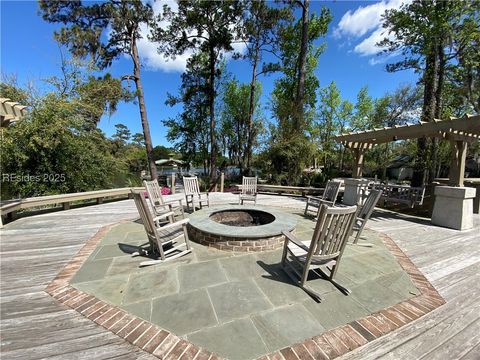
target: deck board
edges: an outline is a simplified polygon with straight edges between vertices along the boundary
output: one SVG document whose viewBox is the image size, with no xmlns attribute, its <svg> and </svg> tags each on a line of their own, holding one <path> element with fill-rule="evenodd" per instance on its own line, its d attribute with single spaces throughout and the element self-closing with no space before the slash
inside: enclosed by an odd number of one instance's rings
<svg viewBox="0 0 480 360">
<path fill-rule="evenodd" d="M 1 356 L 10 359 L 37 359 L 49 357 L 55 359 L 154 359 L 151 355 L 144 352 L 57 302 L 44 292 L 45 287 L 89 239 L 103 226 L 123 220 L 138 217 L 132 200 L 121 201 L 22 218 L 6 225 L 0 232 L 1 280 L 0 290 L 1 312 Z M 460 232 L 430 225 L 427 221 L 384 211 L 376 211 L 367 226 L 390 236 L 421 270 L 447 301 L 445 305 L 419 319 L 344 356 L 345 359 L 393 358 L 398 359 L 424 358 L 431 359 L 476 359 L 480 357 L 480 308 L 480 249 L 479 245 L 480 217 L 475 218 L 475 230 Z M 259 205 L 274 206 L 303 209 L 306 203 L 301 199 L 260 194 L 258 198 Z M 238 203 L 238 196 L 231 194 L 214 194 L 210 196 L 213 204 Z"/>
</svg>

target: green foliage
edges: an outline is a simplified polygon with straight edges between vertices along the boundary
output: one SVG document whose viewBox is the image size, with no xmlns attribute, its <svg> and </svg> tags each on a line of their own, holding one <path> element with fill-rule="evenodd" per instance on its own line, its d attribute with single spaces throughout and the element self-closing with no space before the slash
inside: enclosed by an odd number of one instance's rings
<svg viewBox="0 0 480 360">
<path fill-rule="evenodd" d="M 266 151 L 262 154 L 263 172 L 267 174 L 270 180 L 274 183 L 285 185 L 296 185 L 300 183 L 303 170 L 309 162 L 313 152 L 313 145 L 300 135 L 294 135 L 289 138 L 283 139 L 275 143 Z"/>
<path fill-rule="evenodd" d="M 5 98 L 7 98 L 22 105 L 28 105 L 29 103 L 29 97 L 26 91 L 23 90 L 14 85 L 3 82 L 1 83 L 0 84 L 0 97 Z"/>
<path fill-rule="evenodd" d="M 479 23 L 480 17 L 480 1 L 448 1 L 438 0 L 426 1 L 416 0 L 410 3 L 404 4 L 398 9 L 386 10 L 383 26 L 392 34 L 378 44 L 386 48 L 385 52 L 397 54 L 401 52 L 403 60 L 387 65 L 387 71 L 397 71 L 407 69 L 413 69 L 420 74 L 423 87 L 422 121 L 431 121 L 435 118 L 443 118 L 447 115 L 470 109 L 480 110 L 480 92 L 473 87 L 478 86 L 480 59 L 478 52 L 480 33 Z M 428 141 L 418 138 L 418 151 L 416 155 L 412 185 L 417 186 L 423 185 L 426 179 L 426 170 L 430 168 L 429 176 L 431 181 L 438 165 L 437 152 L 437 141 L 431 141 L 427 152 Z"/>
<path fill-rule="evenodd" d="M 213 179 L 216 175 L 216 163 L 217 151 L 215 103 L 216 93 L 215 81 L 221 72 L 221 67 L 218 66 L 223 56 L 224 51 L 233 51 L 232 43 L 240 34 L 239 23 L 243 10 L 243 3 L 236 1 L 206 1 L 197 0 L 193 1 L 178 1 L 178 11 L 174 12 L 165 4 L 163 16 L 158 17 L 159 23 L 153 28 L 151 38 L 159 43 L 159 50 L 163 52 L 168 56 L 174 56 L 183 54 L 188 50 L 197 50 L 197 54 L 205 56 L 205 61 L 198 61 L 196 65 L 203 65 L 202 71 L 207 74 L 207 82 L 202 86 L 206 86 L 206 103 L 208 107 L 209 125 L 209 135 L 210 175 Z M 192 145 L 184 141 L 182 146 L 184 153 L 188 153 L 188 158 L 193 158 L 194 153 L 190 151 Z M 160 28 L 162 19 L 167 19 L 170 23 L 167 29 Z M 207 149 L 206 144 L 201 144 L 203 153 Z"/>
<path fill-rule="evenodd" d="M 182 75 L 182 84 L 180 88 L 178 96 L 168 95 L 167 104 L 173 106 L 180 103 L 183 103 L 183 112 L 175 118 L 163 120 L 163 124 L 168 128 L 167 139 L 173 143 L 176 150 L 182 154 L 182 159 L 188 163 L 199 164 L 204 164 L 204 160 L 208 159 L 209 149 L 209 108 L 208 99 L 209 95 L 208 80 L 208 73 L 205 68 L 207 59 L 205 54 L 201 53 L 191 57 L 187 63 L 187 69 Z"/>
<path fill-rule="evenodd" d="M 316 46 L 314 41 L 326 34 L 328 25 L 331 20 L 331 16 L 327 8 L 322 8 L 320 15 L 313 14 L 309 19 L 306 49 L 306 66 L 304 80 L 304 92 L 302 96 L 302 109 L 298 110 L 296 94 L 299 81 L 299 64 L 302 41 L 301 37 L 302 31 L 302 24 L 301 19 L 292 23 L 283 25 L 279 32 L 279 52 L 283 76 L 275 81 L 275 87 L 272 94 L 272 110 L 278 124 L 271 140 L 270 149 L 266 151 L 270 160 L 266 164 L 270 164 L 269 173 L 280 182 L 288 184 L 298 184 L 301 180 L 302 173 L 306 165 L 310 164 L 314 153 L 313 146 L 308 137 L 307 130 L 311 129 L 315 113 L 316 95 L 319 83 L 314 72 L 317 66 L 319 57 L 324 49 L 324 45 Z"/>
<path fill-rule="evenodd" d="M 82 122 L 77 113 L 75 105 L 51 94 L 46 96 L 38 107 L 34 108 L 30 114 L 15 125 L 4 129 L 2 133 L 2 174 L 15 174 L 21 181 L 3 181 L 2 186 L 2 199 L 17 196 L 25 197 L 49 194 L 73 192 L 109 188 L 116 174 L 116 161 L 108 152 L 108 142 L 99 130 L 85 131 Z"/>
<path fill-rule="evenodd" d="M 168 148 L 164 146 L 160 145 L 158 145 L 153 148 L 154 157 L 156 160 L 165 159 L 169 159 L 171 154 L 173 153 L 173 149 L 172 148 Z"/>
<path fill-rule="evenodd" d="M 320 15 L 312 15 L 309 22 L 308 33 L 308 41 L 306 67 L 304 100 L 303 117 L 303 124 L 299 125 L 301 128 L 296 128 L 295 113 L 291 110 L 295 108 L 295 99 L 296 89 L 298 85 L 298 55 L 300 51 L 301 41 L 300 37 L 302 25 L 301 20 L 283 26 L 280 31 L 279 48 L 280 57 L 283 76 L 275 81 L 275 86 L 272 96 L 272 109 L 277 120 L 282 133 L 287 136 L 293 132 L 304 133 L 313 118 L 316 101 L 316 94 L 319 84 L 318 80 L 314 72 L 318 64 L 318 59 L 325 47 L 323 43 L 321 46 L 314 45 L 314 41 L 326 34 L 329 22 L 331 21 L 331 16 L 327 8 L 322 8 Z"/>
<path fill-rule="evenodd" d="M 153 11 L 150 5 L 138 0 L 111 0 L 99 3 L 95 2 L 40 0 L 40 11 L 45 21 L 53 23 L 60 23 L 64 26 L 55 32 L 55 37 L 61 44 L 65 44 L 74 56 L 82 59 L 90 57 L 92 61 L 98 68 L 103 69 L 111 66 L 113 60 L 124 54 L 131 57 L 133 64 L 133 76 L 127 75 L 123 79 L 133 79 L 135 83 L 141 120 L 144 131 L 145 145 L 148 156 L 148 163 L 151 176 L 156 179 L 157 173 L 152 153 L 153 149 L 147 116 L 140 71 L 141 65 L 136 42 L 141 38 L 140 26 L 151 24 L 153 20 Z M 94 103 L 97 97 L 88 99 Z M 92 94 L 92 89 L 87 89 L 87 93 Z"/>
<path fill-rule="evenodd" d="M 133 42 L 140 38 L 140 24 L 149 24 L 153 18 L 153 12 L 150 6 L 140 1 L 117 1 L 111 0 L 104 2 L 83 4 L 79 1 L 40 0 L 39 4 L 43 19 L 49 22 L 66 24 L 60 30 L 55 32 L 55 37 L 63 44 L 67 45 L 72 54 L 80 58 L 91 56 L 98 67 L 102 69 L 110 66 L 115 59 L 123 54 L 132 55 Z"/>
<path fill-rule="evenodd" d="M 252 129 L 250 130 L 248 124 L 249 109 L 250 89 L 250 85 L 246 84 L 239 84 L 237 80 L 233 79 L 226 83 L 222 93 L 222 110 L 220 114 L 221 118 L 219 135 L 219 139 L 224 151 L 228 156 L 230 163 L 238 166 L 243 174 L 246 165 L 245 160 L 246 160 L 248 148 L 248 137 L 252 135 L 252 142 L 253 146 L 257 146 L 257 137 L 262 130 L 262 118 L 260 112 L 261 83 L 257 82 L 255 86 L 254 103 L 253 107 L 254 111 L 254 116 Z"/>
</svg>

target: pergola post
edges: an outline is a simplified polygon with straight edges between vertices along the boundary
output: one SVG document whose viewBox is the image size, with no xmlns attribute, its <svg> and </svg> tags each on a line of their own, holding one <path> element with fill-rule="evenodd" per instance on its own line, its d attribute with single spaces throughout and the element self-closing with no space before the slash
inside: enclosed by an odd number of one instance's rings
<svg viewBox="0 0 480 360">
<path fill-rule="evenodd" d="M 452 156 L 450 168 L 449 173 L 449 183 L 451 186 L 455 186 L 464 187 L 464 175 L 466 159 L 467 151 L 468 146 L 466 141 L 461 141 L 451 140 L 450 142 L 452 149 Z"/>
<path fill-rule="evenodd" d="M 358 147 L 352 149 L 354 157 L 354 162 L 352 172 L 352 177 L 355 178 L 361 178 L 363 174 L 363 165 L 365 149 L 361 148 L 362 147 Z"/>
</svg>

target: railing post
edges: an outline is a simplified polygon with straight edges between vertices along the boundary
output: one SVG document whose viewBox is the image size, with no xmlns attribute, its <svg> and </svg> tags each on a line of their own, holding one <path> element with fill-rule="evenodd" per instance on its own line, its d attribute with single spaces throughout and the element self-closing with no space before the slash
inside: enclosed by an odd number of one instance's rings
<svg viewBox="0 0 480 360">
<path fill-rule="evenodd" d="M 220 192 L 222 192 L 223 194 L 224 190 L 224 174 L 225 176 L 224 172 L 221 172 L 221 177 L 220 188 Z"/>
<path fill-rule="evenodd" d="M 171 194 L 175 194 L 175 173 L 172 173 L 171 176 Z"/>
</svg>

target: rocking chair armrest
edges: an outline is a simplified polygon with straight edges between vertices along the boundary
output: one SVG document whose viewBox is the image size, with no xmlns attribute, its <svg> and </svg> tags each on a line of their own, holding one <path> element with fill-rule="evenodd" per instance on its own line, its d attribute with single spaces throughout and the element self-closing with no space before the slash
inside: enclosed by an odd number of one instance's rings
<svg viewBox="0 0 480 360">
<path fill-rule="evenodd" d="M 179 221 L 172 223 L 170 223 L 166 225 L 159 228 L 157 229 L 159 230 L 163 230 L 171 228 L 173 228 L 185 225 L 189 222 L 189 221 L 188 217 L 187 219 L 183 219 Z"/>
<path fill-rule="evenodd" d="M 163 204 L 156 204 L 154 205 L 154 209 L 156 213 L 163 211 L 170 210 L 171 208 L 171 206 L 169 204 L 165 203 Z"/>
<path fill-rule="evenodd" d="M 308 252 L 309 250 L 310 249 L 306 246 L 290 232 L 284 230 L 282 233 L 287 239 L 287 240 L 292 242 L 299 247 Z"/>
<path fill-rule="evenodd" d="M 159 220 L 161 220 L 173 215 L 174 215 L 174 212 L 173 211 L 169 211 L 169 212 L 164 213 L 160 215 L 154 217 L 153 220 L 155 222 Z"/>
<path fill-rule="evenodd" d="M 183 199 L 174 199 L 176 200 L 171 200 L 163 202 L 166 203 L 164 204 L 171 206 L 175 203 L 178 202 L 181 207 L 182 205 L 182 203 Z"/>
</svg>

